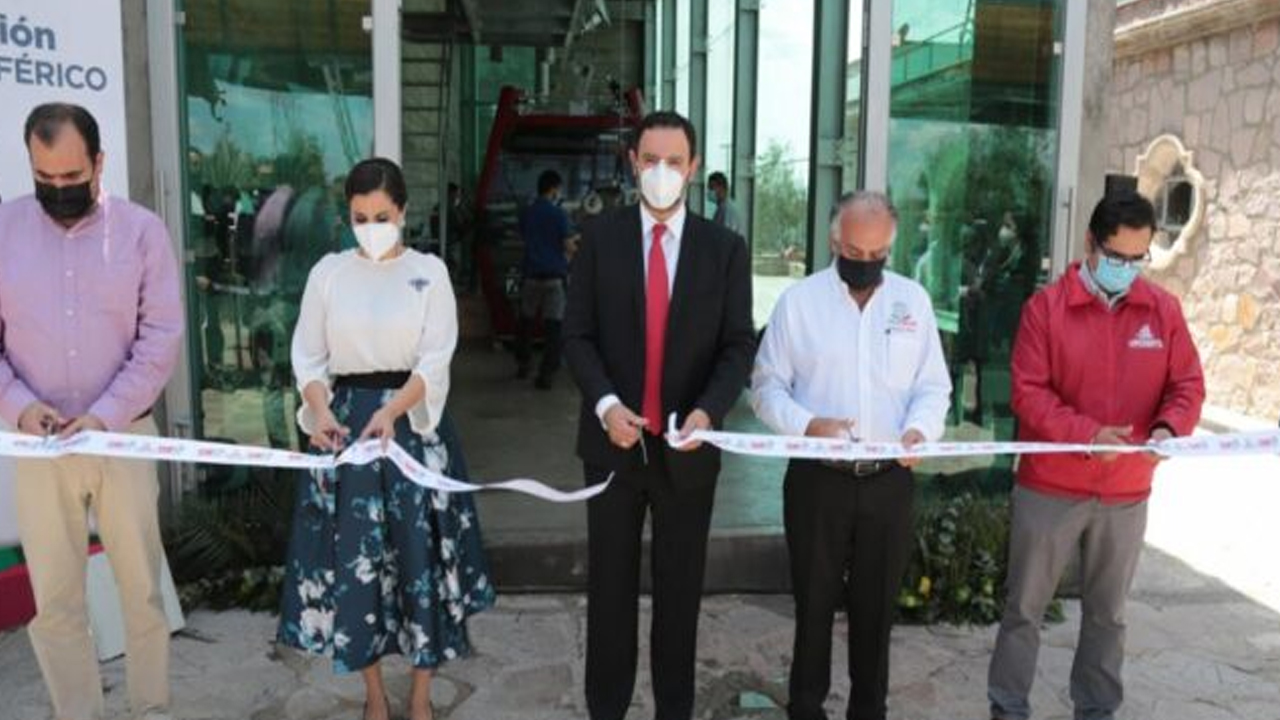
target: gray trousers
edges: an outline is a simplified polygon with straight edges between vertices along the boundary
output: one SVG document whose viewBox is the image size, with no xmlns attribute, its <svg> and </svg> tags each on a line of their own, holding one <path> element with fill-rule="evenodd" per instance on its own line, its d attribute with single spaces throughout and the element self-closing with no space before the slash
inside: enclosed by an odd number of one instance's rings
<svg viewBox="0 0 1280 720">
<path fill-rule="evenodd" d="M 1028 700 L 1035 673 L 1040 640 L 1040 625 L 1066 566 L 1078 548 L 1080 556 L 1082 603 L 1081 627 L 1071 674 L 1070 692 L 1076 720 L 1111 720 L 1123 699 L 1122 671 L 1125 633 L 1125 604 L 1143 545 L 1147 516 L 1147 501 L 1118 505 L 1105 505 L 1096 500 L 1076 501 L 1056 498 L 1019 486 L 1013 491 L 1009 566 L 1005 609 L 989 671 L 988 690 L 992 717 L 1001 720 L 1024 720 L 1032 715 Z"/>
<path fill-rule="evenodd" d="M 562 278 L 524 278 L 521 286 L 520 313 L 522 318 L 533 319 L 541 312 L 543 321 L 563 321 L 567 299 L 566 281 Z"/>
</svg>

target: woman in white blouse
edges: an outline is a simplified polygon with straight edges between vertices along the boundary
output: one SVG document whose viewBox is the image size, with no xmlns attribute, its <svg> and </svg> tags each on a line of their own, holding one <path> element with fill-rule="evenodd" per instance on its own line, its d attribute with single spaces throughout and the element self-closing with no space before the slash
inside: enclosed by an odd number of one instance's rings
<svg viewBox="0 0 1280 720">
<path fill-rule="evenodd" d="M 361 672 L 366 685 L 365 719 L 386 720 L 391 714 L 379 661 L 387 654 L 404 654 L 414 668 L 408 708 L 411 720 L 430 720 L 430 681 L 435 667 L 469 652 L 466 617 L 491 606 L 494 599 L 471 496 L 428 491 L 407 480 L 391 462 L 380 462 L 365 466 L 340 466 L 336 471 L 303 475 L 300 483 L 283 594 L 279 641 L 289 646 L 332 656 L 335 672 Z M 401 237 L 407 194 L 401 170 L 391 161 L 377 158 L 357 163 L 348 176 L 345 188 L 358 249 L 327 255 L 310 272 L 292 345 L 293 368 L 304 402 L 297 420 L 318 451 L 338 452 L 352 440 L 374 438 L 397 442 L 432 469 L 458 479 L 467 479 L 461 453 L 445 408 L 451 360 L 457 340 L 456 304 L 447 271 L 440 259 L 405 247 Z"/>
</svg>

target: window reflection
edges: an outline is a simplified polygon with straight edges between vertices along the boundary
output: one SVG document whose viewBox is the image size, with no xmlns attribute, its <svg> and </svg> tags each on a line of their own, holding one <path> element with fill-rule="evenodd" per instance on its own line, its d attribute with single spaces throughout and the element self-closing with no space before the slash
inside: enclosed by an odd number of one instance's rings
<svg viewBox="0 0 1280 720">
<path fill-rule="evenodd" d="M 1013 439 L 1015 423 L 1010 407 L 1010 355 L 1023 303 L 1047 276 L 1053 205 L 1053 171 L 1057 140 L 1057 57 L 1053 48 L 1061 2 L 1051 0 L 1013 3 L 984 0 L 898 0 L 894 9 L 888 189 L 902 215 L 891 266 L 925 285 L 935 304 L 955 387 L 949 434 L 959 440 Z M 970 479 L 978 489 L 999 490 L 1012 483 L 1011 458 L 931 462 L 932 471 Z"/>
<path fill-rule="evenodd" d="M 361 30 L 360 18 L 369 12 L 369 0 L 340 0 L 283 4 L 240 1 L 187 0 L 182 35 L 182 67 L 188 152 L 187 183 L 190 193 L 188 283 L 199 436 L 278 447 L 300 447 L 292 419 L 298 403 L 289 362 L 289 344 L 307 274 L 324 253 L 355 245 L 345 222 L 342 182 L 347 168 L 372 152 L 372 72 L 369 36 Z"/>
</svg>

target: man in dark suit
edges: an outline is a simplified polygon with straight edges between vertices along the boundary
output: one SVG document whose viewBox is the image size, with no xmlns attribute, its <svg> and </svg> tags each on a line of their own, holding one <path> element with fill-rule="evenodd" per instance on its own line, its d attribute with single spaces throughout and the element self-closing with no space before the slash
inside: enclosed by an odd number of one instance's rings
<svg viewBox="0 0 1280 720">
<path fill-rule="evenodd" d="M 668 414 L 675 412 L 683 435 L 720 425 L 744 388 L 755 353 L 748 251 L 741 237 L 685 210 L 685 190 L 698 168 L 695 130 L 685 118 L 670 112 L 648 115 L 637 130 L 630 157 L 642 193 L 642 206 L 620 209 L 583 227 L 581 248 L 573 264 L 564 331 L 564 355 L 583 396 L 578 443 L 588 485 L 600 483 L 614 473 L 613 485 L 588 505 L 589 571 L 586 694 L 591 720 L 623 720 L 633 695 L 637 657 L 637 617 L 642 533 L 647 512 L 652 511 L 651 563 L 653 608 L 651 663 L 657 720 L 689 720 L 693 712 L 695 648 L 708 533 L 720 456 L 711 446 L 673 450 L 662 440 Z"/>
</svg>

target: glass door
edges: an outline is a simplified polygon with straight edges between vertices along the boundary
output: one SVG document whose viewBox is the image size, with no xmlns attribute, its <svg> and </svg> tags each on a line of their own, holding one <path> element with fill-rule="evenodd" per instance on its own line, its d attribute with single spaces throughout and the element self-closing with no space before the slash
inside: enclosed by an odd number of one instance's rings
<svg viewBox="0 0 1280 720">
<path fill-rule="evenodd" d="M 814 0 L 767 0 L 759 5 L 759 62 L 756 93 L 756 124 L 754 176 L 753 225 L 749 234 L 752 257 L 754 321 L 757 328 L 765 327 L 781 293 L 806 275 L 810 243 L 807 232 L 814 38 Z"/>
<path fill-rule="evenodd" d="M 309 268 L 325 253 L 354 245 L 346 221 L 342 187 L 348 168 L 373 152 L 374 140 L 373 71 L 370 0 L 293 0 L 274 2 L 247 0 L 184 0 L 178 54 L 185 167 L 189 355 L 192 373 L 194 430 L 198 437 L 287 448 L 301 447 L 293 418 L 299 399 L 294 390 L 288 350 Z"/>
<path fill-rule="evenodd" d="M 1048 277 L 1055 215 L 1055 183 L 1060 121 L 1061 31 L 1066 3 L 1061 0 L 895 0 L 893 7 L 887 187 L 902 215 L 892 261 L 893 269 L 922 283 L 930 292 L 938 315 L 955 387 L 949 435 L 960 440 L 1011 439 L 1015 428 L 1010 406 L 1009 357 L 1023 302 Z M 993 490 L 1011 483 L 1010 461 L 981 459 L 933 464 L 934 472 L 966 476 Z"/>
</svg>

